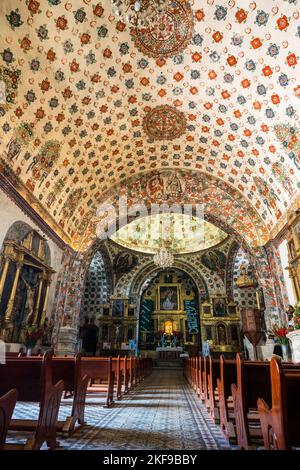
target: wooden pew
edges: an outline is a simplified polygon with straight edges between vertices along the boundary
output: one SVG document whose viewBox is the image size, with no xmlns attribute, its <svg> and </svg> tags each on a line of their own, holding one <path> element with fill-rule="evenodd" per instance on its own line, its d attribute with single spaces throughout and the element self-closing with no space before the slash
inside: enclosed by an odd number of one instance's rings
<svg viewBox="0 0 300 470">
<path fill-rule="evenodd" d="M 82 376 L 81 358 L 81 354 L 78 353 L 74 356 L 63 356 L 65 357 L 55 356 L 52 357 L 52 377 L 53 383 L 57 383 L 59 380 L 63 380 L 64 384 L 64 390 L 65 398 L 73 397 L 71 415 L 67 417 L 65 421 L 57 421 L 56 425 L 57 431 L 70 434 L 71 435 L 75 430 L 77 421 L 80 427 L 85 424 L 84 415 L 87 388 L 89 379 L 88 375 Z M 29 357 L 22 357 L 22 361 L 42 361 L 42 356 L 31 356 Z"/>
<path fill-rule="evenodd" d="M 122 380 L 121 367 L 121 363 L 120 356 L 116 357 L 118 358 L 112 358 L 112 369 L 114 373 L 115 378 L 116 390 L 116 399 L 119 400 L 122 398 Z"/>
<path fill-rule="evenodd" d="M 106 383 L 105 389 L 106 393 L 105 407 L 110 407 L 114 402 L 114 394 L 115 374 L 112 368 L 112 357 L 106 357 L 102 358 L 100 357 L 82 357 L 82 373 L 87 375 L 91 380 L 97 380 L 97 379 Z"/>
<path fill-rule="evenodd" d="M 14 409 L 16 404 L 18 393 L 16 389 L 12 389 L 4 395 L 0 397 L 0 450 L 4 449 L 5 442 L 8 429 Z"/>
<path fill-rule="evenodd" d="M 65 433 L 72 434 L 75 430 L 76 423 L 78 423 L 80 427 L 85 424 L 84 414 L 87 388 L 89 379 L 88 375 L 82 375 L 82 361 L 81 354 L 77 353 L 74 357 L 57 357 L 53 358 L 53 381 L 61 379 L 64 381 L 64 390 L 70 392 L 73 399 L 72 402 L 72 406 L 71 415 L 64 421 L 57 421 L 57 430 Z"/>
<path fill-rule="evenodd" d="M 260 425 L 259 417 L 257 409 L 257 400 L 260 396 L 268 403 L 271 399 L 271 387 L 269 369 L 269 363 L 265 362 L 259 363 L 255 361 L 243 361 L 239 353 L 236 357 L 237 377 L 237 382 L 231 385 L 231 390 L 232 394 L 235 418 L 237 441 L 239 448 L 249 450 L 262 445 L 262 431 Z M 253 415 L 253 421 L 251 427 L 248 417 L 250 411 L 256 414 L 256 420 Z"/>
<path fill-rule="evenodd" d="M 208 384 L 208 376 L 209 366 L 208 361 L 209 361 L 208 357 L 204 357 L 203 360 L 202 383 L 203 381 L 203 391 L 202 402 L 203 400 L 205 404 L 208 411 L 209 411 L 210 407 L 209 397 Z"/>
<path fill-rule="evenodd" d="M 218 392 L 217 385 L 217 381 L 220 375 L 220 359 L 213 359 L 210 355 L 209 359 L 209 363 L 208 386 L 208 390 L 209 406 L 210 414 L 215 423 L 218 424 L 220 423 L 219 402 Z"/>
<path fill-rule="evenodd" d="M 197 367 L 197 372 L 196 370 L 197 376 L 197 385 L 198 383 L 197 389 L 197 393 L 201 401 L 203 397 L 203 358 L 201 354 L 198 356 Z"/>
<path fill-rule="evenodd" d="M 137 371 L 135 357 L 131 356 L 130 356 L 129 360 L 130 364 L 130 388 L 133 388 L 136 384 L 137 386 Z"/>
<path fill-rule="evenodd" d="M 38 402 L 40 405 L 38 420 L 22 420 L 12 419 L 8 429 L 22 431 L 33 431 L 33 433 L 24 445 L 7 444 L 4 448 L 11 449 L 39 450 L 45 441 L 51 449 L 57 448 L 56 431 L 56 425 L 64 384 L 62 380 L 53 385 L 52 376 L 52 359 L 53 351 L 47 350 L 41 360 L 20 357 L 7 360 L 6 364 L 0 365 L 0 396 L 14 387 L 18 390 L 18 401 Z"/>
<path fill-rule="evenodd" d="M 277 358 L 271 358 L 270 365 L 271 384 L 272 394 L 272 409 L 267 405 L 265 400 L 261 398 L 258 399 L 257 403 L 261 424 L 265 449 L 270 450 L 286 450 L 300 446 L 300 405 L 299 401 L 300 393 L 300 370 L 285 368 Z"/>
<path fill-rule="evenodd" d="M 220 426 L 221 430 L 227 439 L 232 443 L 236 443 L 236 435 L 234 425 L 235 421 L 233 408 L 232 403 L 231 388 L 231 384 L 235 384 L 237 380 L 236 369 L 236 360 L 225 360 L 223 354 L 220 357 L 220 376 L 217 380 L 217 383 L 219 402 Z"/>
<path fill-rule="evenodd" d="M 129 360 L 127 356 L 120 358 L 120 366 L 122 378 L 122 384 L 123 388 L 122 392 L 126 395 L 129 391 L 130 385 L 129 380 L 130 382 L 130 367 Z"/>
</svg>

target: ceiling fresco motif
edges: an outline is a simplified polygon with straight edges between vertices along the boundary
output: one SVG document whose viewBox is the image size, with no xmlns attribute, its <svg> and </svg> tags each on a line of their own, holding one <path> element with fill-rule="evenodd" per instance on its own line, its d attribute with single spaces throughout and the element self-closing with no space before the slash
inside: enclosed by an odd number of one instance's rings
<svg viewBox="0 0 300 470">
<path fill-rule="evenodd" d="M 161 15 L 159 23 L 155 25 L 152 29 L 144 28 L 131 28 L 130 31 L 135 44 L 141 53 L 150 57 L 158 58 L 162 59 L 175 56 L 184 50 L 190 42 L 192 37 L 194 24 L 193 17 L 193 12 L 189 3 L 184 0 L 166 0 L 168 3 L 165 14 Z"/>
<path fill-rule="evenodd" d="M 146 253 L 156 253 L 163 244 L 167 244 L 168 248 L 175 254 L 181 254 L 195 252 L 209 248 L 221 242 L 229 236 L 220 229 L 212 224 L 204 220 L 184 214 L 172 213 L 174 214 L 165 213 L 144 217 L 134 221 L 119 229 L 111 238 L 115 242 L 124 247 L 139 251 Z"/>
<path fill-rule="evenodd" d="M 185 132 L 186 128 L 186 119 L 183 113 L 179 112 L 176 108 L 165 105 L 156 107 L 147 113 L 144 118 L 143 127 L 145 132 L 150 139 L 159 140 L 171 140 L 175 139 L 179 137 Z"/>
<path fill-rule="evenodd" d="M 115 17 L 109 0 L 1 0 L 0 5 L 0 159 L 0 170 L 16 189 L 57 233 L 74 248 L 83 247 L 88 236 L 85 232 L 98 204 L 109 191 L 140 173 L 168 169 L 198 170 L 201 174 L 214 175 L 222 182 L 205 195 L 211 217 L 226 219 L 249 240 L 258 244 L 275 235 L 285 222 L 285 214 L 299 195 L 300 181 L 299 115 L 300 93 L 299 47 L 300 43 L 300 8 L 298 0 L 259 0 L 255 2 L 224 0 L 190 1 L 193 19 L 188 12 L 188 4 L 178 0 L 172 3 L 178 5 L 162 29 L 134 34 L 127 25 Z M 167 105 L 183 114 L 186 120 L 185 133 L 172 140 L 153 140 L 145 130 L 143 117 L 158 107 Z M 178 42 L 174 41 L 174 31 L 178 31 Z M 241 212 L 234 213 L 238 206 Z"/>
<path fill-rule="evenodd" d="M 144 204 L 149 215 L 153 204 L 166 205 L 170 206 L 175 205 L 183 210 L 185 205 L 191 205 L 195 208 L 199 206 L 200 216 L 216 225 L 228 234 L 238 237 L 252 247 L 265 244 L 268 239 L 268 230 L 264 222 L 243 195 L 222 180 L 209 175 L 194 171 L 174 170 L 166 170 L 158 171 L 154 171 L 141 174 L 127 180 L 106 194 L 104 198 L 105 204 L 109 204 L 116 209 L 117 215 L 119 206 L 119 196 L 127 200 L 127 205 L 129 209 L 135 205 Z M 114 222 L 114 218 L 104 211 L 100 211 L 99 217 L 94 217 L 91 223 L 86 225 L 84 234 L 78 232 L 78 240 L 81 240 L 81 246 L 88 246 L 93 242 L 96 232 L 99 237 L 105 232 L 106 225 L 110 227 Z M 131 221 L 130 216 L 127 221 Z"/>
</svg>

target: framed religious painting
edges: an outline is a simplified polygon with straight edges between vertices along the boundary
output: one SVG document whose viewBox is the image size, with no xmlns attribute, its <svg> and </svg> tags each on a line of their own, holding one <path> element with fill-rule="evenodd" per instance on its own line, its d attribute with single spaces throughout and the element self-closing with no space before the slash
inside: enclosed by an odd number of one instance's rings
<svg viewBox="0 0 300 470">
<path fill-rule="evenodd" d="M 112 300 L 112 316 L 117 317 L 123 317 L 125 312 L 125 303 L 123 299 L 116 299 Z"/>
<path fill-rule="evenodd" d="M 225 317 L 226 315 L 226 299 L 222 298 L 214 298 L 213 301 L 213 315 L 216 317 Z"/>
<path fill-rule="evenodd" d="M 159 310 L 172 311 L 178 311 L 179 309 L 179 295 L 178 286 L 176 285 L 162 285 L 160 286 L 159 287 Z"/>
</svg>

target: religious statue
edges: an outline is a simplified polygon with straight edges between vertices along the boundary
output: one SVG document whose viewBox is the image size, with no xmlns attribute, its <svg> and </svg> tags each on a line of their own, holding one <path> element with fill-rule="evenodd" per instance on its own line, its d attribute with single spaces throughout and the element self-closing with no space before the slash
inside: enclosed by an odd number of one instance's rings
<svg viewBox="0 0 300 470">
<path fill-rule="evenodd" d="M 27 294 L 25 308 L 25 312 L 26 316 L 24 322 L 25 324 L 29 324 L 33 319 L 34 307 L 35 287 L 30 286 L 30 284 L 22 277 L 23 282 L 24 282 L 27 289 Z"/>
<path fill-rule="evenodd" d="M 121 323 L 116 323 L 114 324 L 115 330 L 115 340 L 116 344 L 118 341 L 118 337 L 119 339 L 120 333 Z"/>
<path fill-rule="evenodd" d="M 218 338 L 219 345 L 225 345 L 226 343 L 226 335 L 225 326 L 221 324 L 217 326 Z"/>
</svg>

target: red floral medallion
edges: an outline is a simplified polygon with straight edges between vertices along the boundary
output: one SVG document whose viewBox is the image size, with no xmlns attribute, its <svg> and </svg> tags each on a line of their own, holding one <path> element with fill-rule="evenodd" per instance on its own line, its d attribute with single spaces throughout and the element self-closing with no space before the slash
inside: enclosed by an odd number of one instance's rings
<svg viewBox="0 0 300 470">
<path fill-rule="evenodd" d="M 167 105 L 162 106 L 158 106 L 153 109 L 148 113 L 146 115 L 144 119 L 143 126 L 144 130 L 148 136 L 152 139 L 159 140 L 171 140 L 179 137 L 185 132 L 186 128 L 186 119 L 183 113 L 178 111 L 177 109 Z"/>
<path fill-rule="evenodd" d="M 131 28 L 131 34 L 136 46 L 142 53 L 152 57 L 166 58 L 175 56 L 186 48 L 190 41 L 192 36 L 194 24 L 192 11 L 189 3 L 184 0 L 171 0 L 168 5 L 165 14 L 161 15 L 160 20 L 153 28 L 141 28 L 135 27 Z"/>
</svg>

